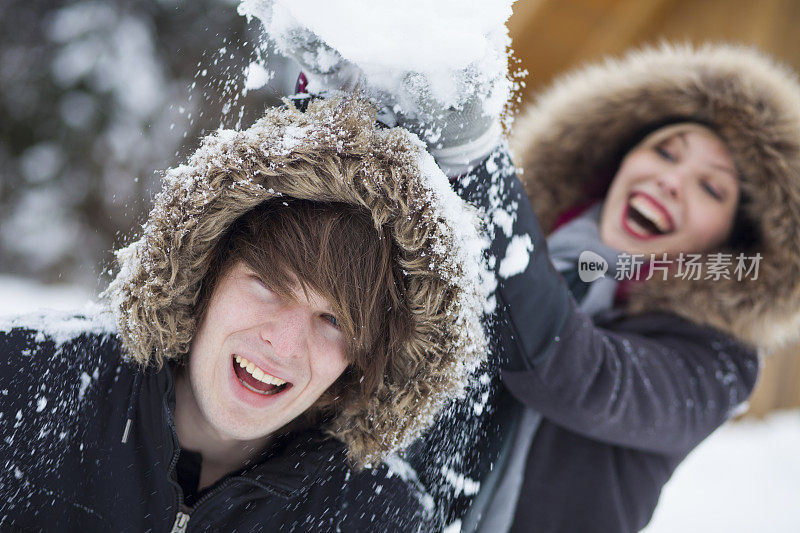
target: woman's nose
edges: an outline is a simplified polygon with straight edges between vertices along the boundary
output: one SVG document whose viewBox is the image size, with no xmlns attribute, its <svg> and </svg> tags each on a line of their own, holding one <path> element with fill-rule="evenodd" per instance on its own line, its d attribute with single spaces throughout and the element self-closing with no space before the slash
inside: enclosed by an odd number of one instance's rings
<svg viewBox="0 0 800 533">
<path fill-rule="evenodd" d="M 678 198 L 680 195 L 683 179 L 680 171 L 676 169 L 671 169 L 671 170 L 660 173 L 657 178 L 657 182 L 659 187 L 666 196 L 673 198 Z"/>
</svg>

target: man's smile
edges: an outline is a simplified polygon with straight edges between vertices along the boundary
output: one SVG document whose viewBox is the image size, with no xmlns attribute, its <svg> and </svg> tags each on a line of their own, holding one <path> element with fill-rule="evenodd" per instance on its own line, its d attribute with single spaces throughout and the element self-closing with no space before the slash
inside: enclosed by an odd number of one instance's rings
<svg viewBox="0 0 800 533">
<path fill-rule="evenodd" d="M 234 372 L 239 382 L 249 390 L 255 393 L 263 395 L 273 395 L 282 392 L 293 385 L 281 379 L 266 372 L 251 361 L 240 355 L 234 353 L 233 358 Z"/>
</svg>

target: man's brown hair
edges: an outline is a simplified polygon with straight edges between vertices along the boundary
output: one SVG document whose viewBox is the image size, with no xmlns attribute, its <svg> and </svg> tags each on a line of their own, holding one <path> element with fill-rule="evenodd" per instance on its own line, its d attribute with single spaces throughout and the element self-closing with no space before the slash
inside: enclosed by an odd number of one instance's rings
<svg viewBox="0 0 800 533">
<path fill-rule="evenodd" d="M 305 112 L 291 106 L 270 109 L 251 127 L 242 131 L 223 130 L 205 138 L 186 164 L 168 170 L 141 237 L 116 253 L 120 270 L 104 293 L 115 316 L 118 334 L 129 359 L 159 369 L 165 362 L 186 359 L 196 331 L 201 287 L 212 290 L 211 257 L 225 258 L 217 246 L 238 219 L 269 200 L 278 209 L 284 200 L 292 207 L 295 199 L 352 205 L 362 212 L 378 243 L 391 249 L 393 287 L 381 293 L 365 274 L 363 240 L 354 229 L 338 230 L 339 237 L 328 237 L 330 253 L 344 261 L 336 266 L 334 281 L 315 293 L 347 293 L 329 300 L 349 310 L 341 318 L 353 317 L 354 347 L 351 367 L 326 396 L 336 399 L 336 387 L 345 392 L 331 418 L 316 425 L 326 434 L 344 443 L 348 457 L 357 467 L 377 462 L 411 443 L 433 420 L 449 399 L 462 390 L 473 367 L 486 358 L 487 341 L 480 317 L 489 295 L 488 275 L 480 259 L 484 239 L 479 235 L 477 213 L 457 198 L 417 140 L 398 128 L 386 129 L 375 125 L 376 109 L 367 101 L 348 96 L 310 102 Z M 310 288 L 312 277 L 302 273 L 319 261 L 317 249 L 308 245 L 307 260 L 300 254 L 293 265 L 277 250 L 273 254 Z M 288 226 L 275 220 L 272 232 L 256 228 L 249 233 L 290 240 Z M 291 230 L 310 243 L 310 232 Z M 306 215 L 300 225 L 312 223 Z M 347 278 L 367 281 L 351 284 Z"/>
<path fill-rule="evenodd" d="M 388 353 L 406 341 L 411 330 L 411 317 L 401 289 L 402 272 L 397 272 L 393 242 L 386 232 L 377 230 L 368 209 L 359 206 L 341 203 L 320 202 L 283 197 L 266 201 L 237 219 L 220 240 L 211 256 L 207 272 L 203 279 L 195 309 L 198 324 L 202 322 L 216 284 L 230 267 L 241 260 L 253 270 L 270 289 L 285 298 L 291 298 L 297 281 L 303 290 L 311 288 L 329 301 L 345 339 L 348 369 L 317 402 L 313 415 L 333 415 L 344 402 L 365 401 L 377 390 L 388 363 Z"/>
</svg>

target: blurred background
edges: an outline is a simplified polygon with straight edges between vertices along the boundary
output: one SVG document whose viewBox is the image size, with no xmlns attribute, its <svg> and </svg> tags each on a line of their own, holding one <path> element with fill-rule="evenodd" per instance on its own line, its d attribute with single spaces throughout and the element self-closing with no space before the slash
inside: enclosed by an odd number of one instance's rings
<svg viewBox="0 0 800 533">
<path fill-rule="evenodd" d="M 297 74 L 278 56 L 265 62 L 279 75 L 272 75 L 260 66 L 270 51 L 260 44 L 260 27 L 237 14 L 235 0 L 195 0 L 187 3 L 170 0 L 109 0 L 105 1 L 3 0 L 0 15 L 0 274 L 22 275 L 46 283 L 65 282 L 94 292 L 104 284 L 104 266 L 111 264 L 109 250 L 123 242 L 143 220 L 160 179 L 159 171 L 174 165 L 197 147 L 197 138 L 213 129 L 251 123 L 265 107 L 292 90 Z"/>
<path fill-rule="evenodd" d="M 261 43 L 260 26 L 236 14 L 237 0 L 76 0 L 4 0 L 0 9 L 0 314 L 23 312 L 40 307 L 69 308 L 93 298 L 108 280 L 112 249 L 130 241 L 144 221 L 160 178 L 159 171 L 178 164 L 197 147 L 199 137 L 219 127 L 247 126 L 268 106 L 293 90 L 298 71 Z M 767 358 L 759 385 L 744 420 L 723 428 L 693 454 L 669 484 L 649 531 L 800 531 L 800 347 L 792 346 Z M 517 0 L 509 25 L 516 59 L 511 69 L 527 69 L 526 87 L 518 96 L 522 103 L 561 72 L 609 54 L 618 54 L 630 47 L 665 39 L 697 43 L 725 40 L 752 44 L 800 71 L 797 29 L 800 25 L 800 2 L 793 0 Z"/>
<path fill-rule="evenodd" d="M 792 0 L 520 0 L 515 3 L 509 26 L 515 54 L 521 67 L 527 70 L 526 87 L 520 96 L 523 102 L 550 83 L 557 74 L 609 55 L 618 55 L 631 47 L 657 43 L 663 40 L 699 44 L 709 41 L 727 41 L 753 45 L 800 72 L 800 41 L 797 36 L 800 25 L 800 2 Z M 776 409 L 800 406 L 800 346 L 791 346 L 767 359 L 757 392 L 753 396 L 748 415 L 761 417 Z"/>
<path fill-rule="evenodd" d="M 699 446 L 679 468 L 663 493 L 652 522 L 645 531 L 649 533 L 691 532 L 800 532 L 800 351 L 800 345 L 788 347 L 765 358 L 761 376 L 747 412 L 734 423 L 726 425 Z M 515 54 L 521 67 L 527 70 L 526 87 L 520 96 L 523 103 L 562 72 L 608 55 L 617 55 L 632 47 L 668 40 L 699 44 L 709 41 L 728 41 L 753 45 L 800 72 L 800 45 L 797 30 L 800 25 L 800 2 L 791 0 L 520 0 L 515 3 L 509 26 Z"/>
</svg>

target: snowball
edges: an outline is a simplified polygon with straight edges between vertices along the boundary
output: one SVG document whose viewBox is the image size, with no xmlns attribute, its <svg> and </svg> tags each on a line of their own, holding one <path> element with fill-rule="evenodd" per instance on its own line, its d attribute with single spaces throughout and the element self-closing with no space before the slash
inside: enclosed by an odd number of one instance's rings
<svg viewBox="0 0 800 533">
<path fill-rule="evenodd" d="M 255 90 L 264 87 L 271 79 L 274 73 L 265 69 L 264 67 L 257 62 L 251 62 L 246 71 L 246 78 L 244 86 L 244 93 L 250 90 Z"/>
<path fill-rule="evenodd" d="M 422 74 L 434 97 L 446 105 L 460 105 L 475 87 L 506 79 L 507 52 L 510 42 L 505 23 L 512 13 L 512 0 L 409 0 L 402 2 L 391 0 L 265 0 L 243 0 L 238 9 L 243 16 L 259 18 L 280 52 L 292 51 L 289 37 L 300 28 L 310 30 L 345 59 L 355 64 L 363 71 L 367 86 L 393 94 L 401 94 L 404 80 L 410 72 Z M 498 114 L 507 100 L 510 83 L 500 83 L 499 90 L 485 91 L 484 107 L 487 113 Z M 337 61 L 328 54 L 316 54 L 316 68 L 326 73 Z"/>
</svg>

